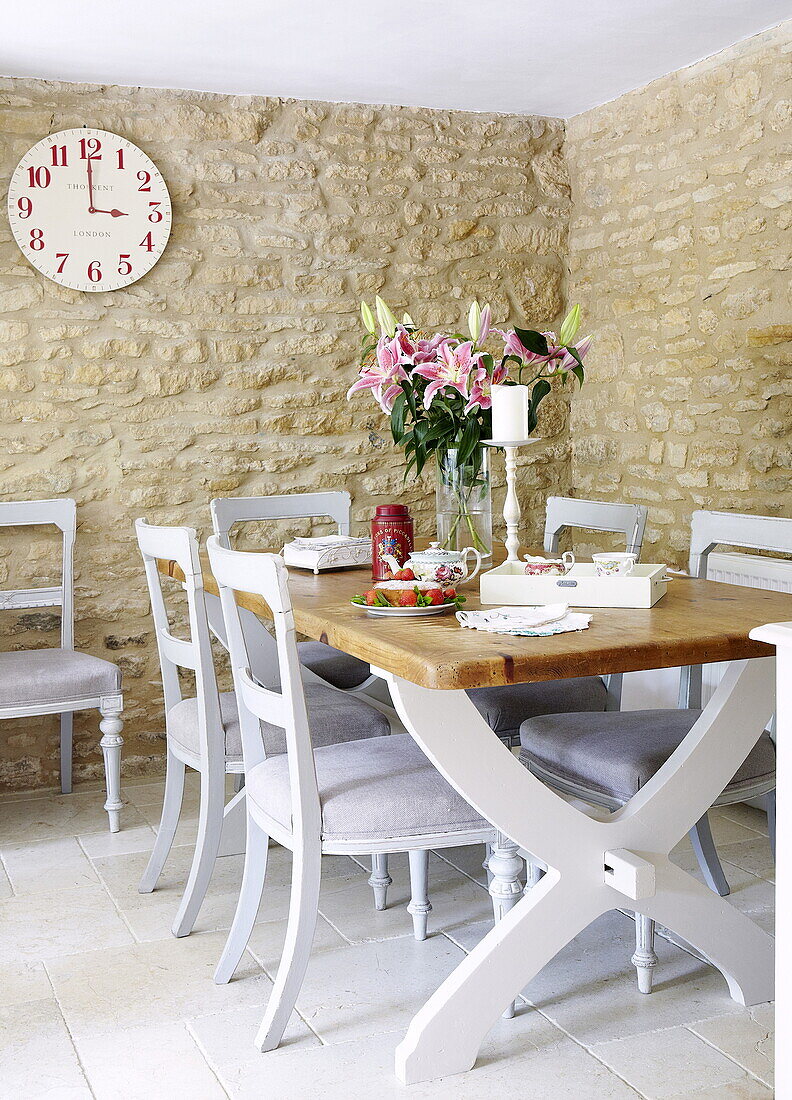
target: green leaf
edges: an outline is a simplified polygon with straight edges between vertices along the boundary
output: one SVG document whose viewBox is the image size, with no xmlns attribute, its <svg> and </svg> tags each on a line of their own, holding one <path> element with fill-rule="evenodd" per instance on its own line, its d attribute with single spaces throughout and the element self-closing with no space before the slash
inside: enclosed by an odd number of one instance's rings
<svg viewBox="0 0 792 1100">
<path fill-rule="evenodd" d="M 523 346 L 529 351 L 537 355 L 546 356 L 548 353 L 548 346 L 547 341 L 543 334 L 534 330 L 526 330 L 515 327 L 515 332 Z"/>
<path fill-rule="evenodd" d="M 354 596 L 351 598 L 351 602 L 357 604 L 365 605 L 365 599 L 361 596 Z"/>
<path fill-rule="evenodd" d="M 388 607 L 390 605 L 380 590 L 376 590 L 375 599 L 375 606 L 381 606 Z"/>
<path fill-rule="evenodd" d="M 584 382 L 584 369 L 582 365 L 577 365 L 571 368 L 571 373 L 575 375 L 579 383 L 581 387 Z"/>
<path fill-rule="evenodd" d="M 391 413 L 390 423 L 393 440 L 397 445 L 401 442 L 404 436 L 404 425 L 406 410 L 406 394 L 403 392 L 396 397 Z"/>
</svg>

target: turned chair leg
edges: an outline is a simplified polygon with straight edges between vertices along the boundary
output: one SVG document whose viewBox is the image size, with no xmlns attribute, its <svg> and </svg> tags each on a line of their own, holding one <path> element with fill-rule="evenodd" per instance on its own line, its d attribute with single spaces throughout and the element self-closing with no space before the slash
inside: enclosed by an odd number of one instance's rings
<svg viewBox="0 0 792 1100">
<path fill-rule="evenodd" d="M 388 853 L 377 853 L 371 855 L 372 871 L 368 882 L 374 893 L 375 911 L 382 911 L 386 909 L 388 888 L 393 883 L 388 871 Z"/>
<path fill-rule="evenodd" d="M 654 948 L 655 921 L 641 914 L 635 913 L 635 923 L 636 949 L 631 961 L 636 968 L 639 991 L 643 994 L 648 994 L 652 993 L 653 973 L 658 961 Z"/>
<path fill-rule="evenodd" d="M 495 924 L 520 901 L 523 895 L 523 888 L 520 878 L 524 863 L 519 854 L 519 847 L 504 834 L 497 832 L 488 861 L 488 870 L 492 875 L 489 890 L 493 906 Z M 513 1002 L 504 1010 L 503 1017 L 509 1019 L 515 1016 L 516 1007 Z"/>
<path fill-rule="evenodd" d="M 421 941 L 427 938 L 428 913 L 433 909 L 428 897 L 429 850 L 411 850 L 408 854 L 410 872 L 411 892 L 411 899 L 407 908 L 413 919 L 414 933 L 415 939 Z"/>
<path fill-rule="evenodd" d="M 122 731 L 124 723 L 121 719 L 122 703 L 120 699 L 103 699 L 100 708 L 101 719 L 99 725 L 102 736 L 100 743 L 104 759 L 107 798 L 104 807 L 108 814 L 110 831 L 118 832 L 120 828 L 120 813 L 122 806 L 120 790 L 121 751 L 123 744 Z"/>
<path fill-rule="evenodd" d="M 482 863 L 482 869 L 486 872 L 488 889 L 492 881 L 492 873 L 489 868 L 489 862 L 492 852 L 492 844 L 488 841 L 485 846 L 485 857 Z"/>
<path fill-rule="evenodd" d="M 705 813 L 688 833 L 705 881 L 709 888 L 723 897 L 729 895 L 730 887 L 722 868 L 713 839 L 707 814 Z"/>
<path fill-rule="evenodd" d="M 164 796 L 160 822 L 155 843 L 146 868 L 138 886 L 139 893 L 147 893 L 153 890 L 162 871 L 172 845 L 182 806 L 185 774 L 185 764 L 168 751 L 166 761 L 166 775 Z"/>
<path fill-rule="evenodd" d="M 61 792 L 67 794 L 72 792 L 73 731 L 73 712 L 63 712 L 60 716 L 60 774 Z"/>
<path fill-rule="evenodd" d="M 767 818 L 769 839 L 774 861 L 776 856 L 776 792 L 775 789 L 766 794 L 764 799 Z"/>
<path fill-rule="evenodd" d="M 546 872 L 544 868 L 536 862 L 526 861 L 526 884 L 523 892 L 527 894 L 533 887 L 539 883 Z"/>
</svg>

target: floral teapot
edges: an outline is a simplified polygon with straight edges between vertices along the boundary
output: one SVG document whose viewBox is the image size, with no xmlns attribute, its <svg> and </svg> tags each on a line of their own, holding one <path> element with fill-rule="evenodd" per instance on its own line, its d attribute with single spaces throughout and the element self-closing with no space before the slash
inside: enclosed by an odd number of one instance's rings
<svg viewBox="0 0 792 1100">
<path fill-rule="evenodd" d="M 413 551 L 402 567 L 394 557 L 385 557 L 394 574 L 404 568 L 410 568 L 418 581 L 436 583 L 442 587 L 457 586 L 467 579 L 472 580 L 481 569 L 481 555 L 474 547 L 467 547 L 459 551 L 442 548 L 438 542 L 432 542 L 427 550 Z M 472 573 L 468 572 L 467 556 L 473 554 L 476 562 Z"/>
</svg>

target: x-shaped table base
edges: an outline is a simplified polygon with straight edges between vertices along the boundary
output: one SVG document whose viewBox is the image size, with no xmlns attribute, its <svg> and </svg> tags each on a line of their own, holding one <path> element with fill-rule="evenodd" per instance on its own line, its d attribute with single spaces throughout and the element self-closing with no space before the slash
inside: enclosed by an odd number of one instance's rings
<svg viewBox="0 0 792 1100">
<path fill-rule="evenodd" d="M 472 1069 L 484 1037 L 514 999 L 548 961 L 599 915 L 621 907 L 645 914 L 679 935 L 723 973 L 733 999 L 747 1006 L 773 998 L 773 939 L 746 916 L 668 860 L 670 851 L 708 809 L 731 780 L 772 715 L 774 707 L 774 660 L 766 658 L 732 663 L 697 723 L 671 758 L 627 805 L 604 821 L 588 817 L 535 778 L 493 734 L 463 691 L 428 690 L 382 670 L 402 722 L 445 778 L 505 836 L 549 868 L 546 875 L 511 908 L 417 1013 L 396 1053 L 396 1074 L 406 1085 Z M 510 863 L 495 860 L 494 873 Z"/>
</svg>

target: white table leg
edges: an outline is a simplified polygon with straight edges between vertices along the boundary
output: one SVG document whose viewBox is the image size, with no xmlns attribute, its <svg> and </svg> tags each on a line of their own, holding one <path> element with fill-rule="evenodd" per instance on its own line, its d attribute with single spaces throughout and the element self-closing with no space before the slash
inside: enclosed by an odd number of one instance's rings
<svg viewBox="0 0 792 1100">
<path fill-rule="evenodd" d="M 635 798 L 605 821 L 590 818 L 557 795 L 530 773 L 493 734 L 463 691 L 432 691 L 383 671 L 402 722 L 442 774 L 495 828 L 548 868 L 542 879 L 516 904 L 442 985 L 413 1020 L 397 1054 L 397 1073 L 403 1082 L 412 1083 L 470 1069 L 483 1038 L 504 1009 L 548 960 L 597 916 L 614 908 L 636 909 L 677 932 L 725 974 L 733 997 L 745 1005 L 772 999 L 773 940 L 745 916 L 668 862 L 668 853 L 712 803 L 736 771 L 773 712 L 773 661 L 767 659 L 732 663 L 709 704 L 681 746 Z"/>
</svg>

